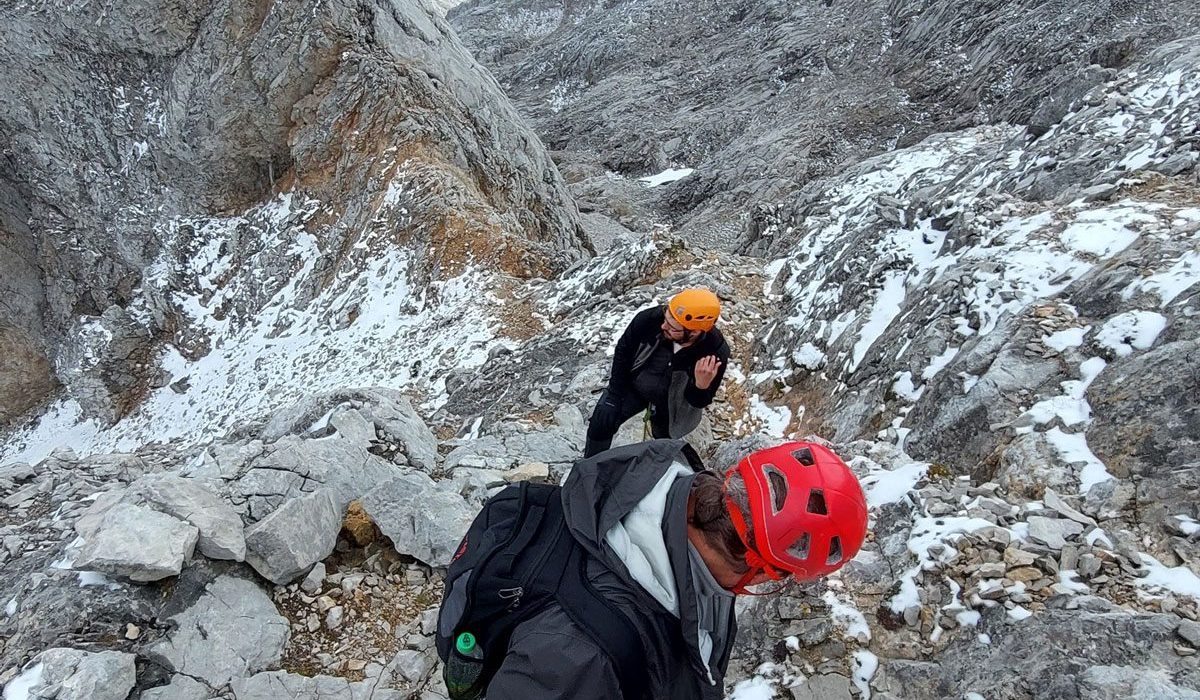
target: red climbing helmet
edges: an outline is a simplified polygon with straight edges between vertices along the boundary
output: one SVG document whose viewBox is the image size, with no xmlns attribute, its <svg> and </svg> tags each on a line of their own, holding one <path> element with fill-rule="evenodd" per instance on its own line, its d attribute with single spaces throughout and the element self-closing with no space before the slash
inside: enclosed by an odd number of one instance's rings
<svg viewBox="0 0 1200 700">
<path fill-rule="evenodd" d="M 762 574 L 773 580 L 780 580 L 790 575 L 799 580 L 812 580 L 835 571 L 857 554 L 866 535 L 867 508 L 862 488 L 852 471 L 834 452 L 819 444 L 808 442 L 790 442 L 751 453 L 726 475 L 726 499 L 731 518 L 747 551 L 746 561 L 750 569 L 734 590 L 742 594 L 752 580 Z M 745 485 L 751 520 L 748 527 L 746 517 L 729 492 L 730 478 L 740 476 Z"/>
</svg>

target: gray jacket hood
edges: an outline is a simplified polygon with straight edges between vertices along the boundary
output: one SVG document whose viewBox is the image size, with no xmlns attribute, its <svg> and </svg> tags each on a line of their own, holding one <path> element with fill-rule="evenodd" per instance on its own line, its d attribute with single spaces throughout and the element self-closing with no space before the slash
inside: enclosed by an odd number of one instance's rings
<svg viewBox="0 0 1200 700">
<path fill-rule="evenodd" d="M 562 495 L 566 522 L 571 533 L 587 551 L 617 575 L 639 598 L 647 608 L 665 615 L 673 615 L 635 580 L 622 560 L 605 541 L 605 535 L 636 507 L 677 463 L 687 465 L 688 460 L 684 453 L 685 441 L 662 439 L 619 447 L 577 462 L 563 485 Z M 699 649 L 697 595 L 690 568 L 686 517 L 688 496 L 696 473 L 692 472 L 678 476 L 671 485 L 666 498 L 662 532 L 677 593 L 679 632 L 688 647 L 687 657 L 694 671 L 703 678 L 708 678 L 708 665 L 703 660 Z M 714 649 L 712 653 L 712 673 L 719 687 L 724 675 L 736 630 L 736 625 L 732 618 L 728 621 L 730 633 L 724 649 Z"/>
</svg>

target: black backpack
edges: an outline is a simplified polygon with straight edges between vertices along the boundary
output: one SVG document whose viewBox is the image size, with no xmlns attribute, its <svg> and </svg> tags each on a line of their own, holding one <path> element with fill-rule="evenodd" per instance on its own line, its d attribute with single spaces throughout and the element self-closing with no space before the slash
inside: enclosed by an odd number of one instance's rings
<svg viewBox="0 0 1200 700">
<path fill-rule="evenodd" d="M 525 482 L 507 487 L 489 500 L 471 525 L 448 568 L 443 602 L 439 614 L 436 644 L 446 672 L 459 633 L 471 632 L 483 652 L 482 669 L 471 697 L 481 697 L 506 656 L 511 635 L 515 627 L 557 601 L 564 613 L 606 653 L 617 675 L 624 700 L 640 700 L 648 695 L 649 684 L 641 640 L 627 615 L 592 588 L 586 573 L 587 555 L 565 526 L 560 487 Z"/>
</svg>

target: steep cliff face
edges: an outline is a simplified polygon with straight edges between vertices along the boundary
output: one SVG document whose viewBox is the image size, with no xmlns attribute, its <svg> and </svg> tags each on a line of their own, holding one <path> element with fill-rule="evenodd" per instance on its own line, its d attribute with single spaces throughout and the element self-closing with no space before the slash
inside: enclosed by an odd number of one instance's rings
<svg viewBox="0 0 1200 700">
<path fill-rule="evenodd" d="M 571 152 L 562 159 L 591 164 L 577 167 L 578 178 L 603 187 L 605 169 L 639 177 L 673 167 L 695 168 L 690 176 L 653 192 L 649 215 L 674 223 L 690 238 L 711 245 L 732 246 L 758 204 L 777 202 L 808 181 L 835 173 L 862 158 L 914 144 L 933 133 L 1002 122 L 1026 125 L 1037 135 L 1066 114 L 1075 100 L 1154 47 L 1200 29 L 1200 10 L 1191 2 L 955 2 L 940 0 L 917 2 L 748 2 L 721 0 L 683 4 L 662 0 L 574 3 L 476 0 L 452 10 L 449 17 L 469 47 L 492 69 L 553 150 Z M 621 219 L 619 208 L 600 201 L 599 207 Z"/>
<path fill-rule="evenodd" d="M 4 322 L 6 340 L 32 359 L 6 371 L 3 382 L 36 401 L 60 380 L 87 416 L 106 422 L 130 413 L 164 376 L 157 366 L 165 348 L 196 360 L 212 348 L 212 331 L 197 326 L 197 317 L 214 313 L 237 326 L 254 323 L 285 286 L 295 286 L 288 302 L 302 306 L 320 294 L 345 290 L 376 256 L 404 253 L 416 300 L 431 280 L 448 280 L 475 266 L 516 278 L 552 274 L 589 252 L 573 206 L 553 165 L 489 76 L 460 46 L 445 23 L 414 2 L 255 3 L 229 1 L 206 3 L 145 2 L 102 7 L 72 3 L 21 3 L 6 9 L 0 62 L 7 79 L 0 86 L 0 138 L 6 146 L 4 181 L 5 283 L 13 320 Z M 204 280 L 201 307 L 224 290 L 220 309 L 183 309 L 176 302 L 196 285 L 204 250 L 223 260 L 219 279 Z M 398 318 L 411 311 L 412 301 L 391 300 Z M 254 235 L 271 218 L 275 241 Z M 29 407 L 5 402 L 7 418 Z"/>
</svg>

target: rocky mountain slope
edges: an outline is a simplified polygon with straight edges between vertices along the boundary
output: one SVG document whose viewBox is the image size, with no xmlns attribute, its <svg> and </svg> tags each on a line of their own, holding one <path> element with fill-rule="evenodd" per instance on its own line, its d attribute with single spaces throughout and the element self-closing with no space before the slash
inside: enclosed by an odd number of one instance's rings
<svg viewBox="0 0 1200 700">
<path fill-rule="evenodd" d="M 2 10 L 0 138 L 6 155 L 2 168 L 5 317 L 0 324 L 0 341 L 10 350 L 0 368 L 0 420 L 13 421 L 58 385 L 66 386 L 71 414 L 105 425 L 134 413 L 150 391 L 183 378 L 158 370 L 166 353 L 183 361 L 244 351 L 256 341 L 246 327 L 274 308 L 279 317 L 262 325 L 262 343 L 281 345 L 299 321 L 341 330 L 371 311 L 368 280 L 396 292 L 381 302 L 394 319 L 413 319 L 431 302 L 431 284 L 458 275 L 471 260 L 506 277 L 546 276 L 565 267 L 589 249 L 563 183 L 534 134 L 522 123 L 491 77 L 464 51 L 444 22 L 414 3 L 364 2 L 252 3 L 220 0 L 200 3 L 144 2 L 101 7 L 64 2 L 8 3 Z M 256 394 L 270 382 L 256 376 Z M 370 266 L 387 269 L 384 280 Z"/>
<path fill-rule="evenodd" d="M 1082 95 L 1161 44 L 1200 31 L 1200 9 L 1192 2 L 949 1 L 885 2 L 707 0 L 685 4 L 664 0 L 583 1 L 475 0 L 453 9 L 448 17 L 468 46 L 498 76 L 506 91 L 552 149 L 585 208 L 594 208 L 637 230 L 656 219 L 673 223 L 691 240 L 719 246 L 733 246 L 759 202 L 774 202 L 815 178 L 830 175 L 868 156 L 917 143 L 931 134 L 998 122 L 1026 125 L 1037 136 L 1063 116 Z M 695 173 L 669 186 L 638 196 L 607 175 L 647 176 L 670 167 L 695 168 Z"/>
<path fill-rule="evenodd" d="M 1200 698 L 1200 534 L 1196 352 L 1200 251 L 1200 36 L 1169 42 L 1190 21 L 1187 7 L 1165 28 L 1156 8 L 1078 6 L 1068 15 L 1096 21 L 1027 37 L 1009 29 L 1015 6 L 940 15 L 955 27 L 989 18 L 990 33 L 964 35 L 979 107 L 1019 110 L 984 57 L 991 40 L 1094 48 L 1126 36 L 1119 58 L 1041 127 L 931 119 L 884 154 L 790 179 L 787 187 L 748 197 L 715 252 L 689 228 L 654 227 L 660 188 L 677 193 L 702 170 L 655 188 L 612 173 L 572 185 L 626 210 L 624 231 L 584 197 L 582 219 L 544 149 L 440 19 L 413 3 L 245 5 L 94 7 L 15 4 L 2 11 L 15 20 L 0 55 L 15 71 L 2 107 L 5 319 L 1 391 L 34 399 L 0 440 L 0 675 L 5 699 L 445 698 L 431 638 L 443 569 L 466 524 L 488 494 L 517 479 L 560 479 L 581 451 L 586 417 L 606 377 L 613 339 L 635 313 L 686 284 L 707 284 L 724 298 L 723 326 L 735 349 L 724 390 L 692 440 L 715 468 L 728 466 L 753 447 L 791 436 L 831 440 L 861 477 L 871 508 L 871 535 L 858 558 L 827 581 L 739 604 L 742 632 L 726 691 L 735 700 L 781 698 Z M 101 120 L 89 134 L 25 98 L 43 74 Z M 1015 69 L 1031 85 L 1056 85 L 1078 70 L 1074 58 L 1046 67 L 1035 52 Z M 147 125 L 132 86 L 135 74 L 164 106 L 164 122 Z M 568 176 L 594 170 L 606 148 L 560 159 Z M 111 168 L 98 142 L 130 147 L 144 139 L 146 151 Z M 486 61 L 510 55 L 485 34 L 468 37 Z M 605 222 L 611 237 L 596 256 L 584 236 Z M 631 421 L 620 440 L 641 440 L 642 426 Z M 451 18 L 506 8 L 473 4 Z M 676 81 L 702 75 L 667 65 Z M 238 168 L 268 170 L 260 185 Z"/>
</svg>

